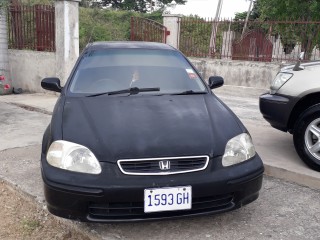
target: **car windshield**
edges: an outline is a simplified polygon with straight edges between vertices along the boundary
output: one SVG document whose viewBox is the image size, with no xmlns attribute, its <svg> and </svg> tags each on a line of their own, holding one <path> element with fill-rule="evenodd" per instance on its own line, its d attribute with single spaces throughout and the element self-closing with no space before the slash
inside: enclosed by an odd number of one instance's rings
<svg viewBox="0 0 320 240">
<path fill-rule="evenodd" d="M 185 58 L 179 52 L 170 50 L 134 49 L 104 49 L 102 50 L 94 50 L 85 54 L 81 60 L 73 76 L 69 90 L 72 93 L 95 94 L 112 92 L 132 88 L 144 89 L 151 88 L 159 88 L 159 91 L 142 91 L 138 94 L 176 94 L 188 91 L 195 93 L 200 92 L 207 92 L 206 88 L 199 76 Z"/>
</svg>

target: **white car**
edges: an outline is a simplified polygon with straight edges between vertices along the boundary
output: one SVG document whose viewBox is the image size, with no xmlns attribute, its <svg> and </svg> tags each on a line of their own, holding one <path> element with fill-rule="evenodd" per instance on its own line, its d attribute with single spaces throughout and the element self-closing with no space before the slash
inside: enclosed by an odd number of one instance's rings
<svg viewBox="0 0 320 240">
<path fill-rule="evenodd" d="M 264 94 L 260 96 L 260 110 L 264 118 L 275 128 L 293 134 L 294 145 L 298 154 L 305 163 L 311 168 L 320 172 L 320 61 L 310 62 L 301 64 L 301 60 L 297 64 L 282 68 L 272 83 L 269 93 Z M 303 53 L 299 58 L 303 60 Z"/>
</svg>

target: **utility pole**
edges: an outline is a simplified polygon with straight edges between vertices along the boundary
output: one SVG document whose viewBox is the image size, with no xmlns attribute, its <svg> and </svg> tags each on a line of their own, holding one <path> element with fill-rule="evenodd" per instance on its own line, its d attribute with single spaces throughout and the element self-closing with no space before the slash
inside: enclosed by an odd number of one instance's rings
<svg viewBox="0 0 320 240">
<path fill-rule="evenodd" d="M 211 34 L 209 50 L 209 56 L 216 52 L 216 39 L 218 27 L 218 22 L 220 18 L 222 9 L 223 1 L 224 0 L 219 0 L 217 7 L 215 18 L 212 26 L 212 30 Z"/>
<path fill-rule="evenodd" d="M 215 19 L 216 21 L 219 20 L 221 13 L 223 2 L 223 0 L 219 0 L 217 7 Z"/>
<path fill-rule="evenodd" d="M 242 33 L 241 37 L 243 37 L 243 36 L 246 30 L 247 26 L 247 25 L 251 11 L 252 5 L 253 4 L 253 0 L 250 0 L 250 3 L 246 18 L 244 27 Z"/>
</svg>

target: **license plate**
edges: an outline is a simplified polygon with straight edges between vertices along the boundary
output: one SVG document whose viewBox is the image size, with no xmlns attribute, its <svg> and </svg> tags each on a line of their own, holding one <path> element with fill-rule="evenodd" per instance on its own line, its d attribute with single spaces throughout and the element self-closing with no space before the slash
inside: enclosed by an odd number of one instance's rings
<svg viewBox="0 0 320 240">
<path fill-rule="evenodd" d="M 160 188 L 148 189 L 144 189 L 144 212 L 146 213 L 166 211 L 182 210 L 191 209 L 192 203 L 192 190 L 191 186 L 185 186 L 181 187 Z"/>
</svg>

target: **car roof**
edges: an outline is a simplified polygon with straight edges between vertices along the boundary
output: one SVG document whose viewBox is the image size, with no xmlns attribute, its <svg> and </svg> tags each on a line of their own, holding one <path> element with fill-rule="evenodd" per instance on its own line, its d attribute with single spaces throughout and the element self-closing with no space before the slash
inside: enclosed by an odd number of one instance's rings
<svg viewBox="0 0 320 240">
<path fill-rule="evenodd" d="M 169 45 L 162 43 L 152 42 L 148 42 L 128 41 L 109 41 L 107 42 L 97 42 L 89 43 L 86 48 L 86 50 L 110 49 L 147 49 L 166 50 L 176 50 L 176 49 Z"/>
</svg>

